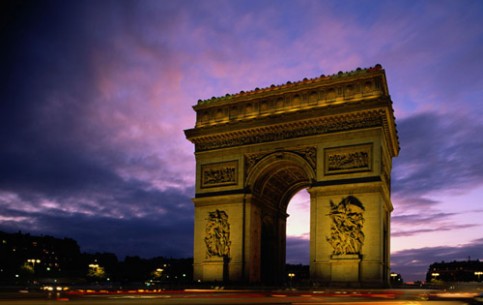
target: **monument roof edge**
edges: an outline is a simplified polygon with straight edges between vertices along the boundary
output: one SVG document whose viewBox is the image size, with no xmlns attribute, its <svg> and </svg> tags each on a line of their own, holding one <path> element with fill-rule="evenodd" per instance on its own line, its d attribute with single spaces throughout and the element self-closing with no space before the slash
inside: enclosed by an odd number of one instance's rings
<svg viewBox="0 0 483 305">
<path fill-rule="evenodd" d="M 354 78 L 377 72 L 380 73 L 384 73 L 383 65 L 377 64 L 375 66 L 367 68 L 358 68 L 354 70 L 345 72 L 340 71 L 337 73 L 330 75 L 325 75 L 323 74 L 318 77 L 310 78 L 305 78 L 302 80 L 293 82 L 289 81 L 284 84 L 277 85 L 273 85 L 263 88 L 258 88 L 248 91 L 241 91 L 238 93 L 231 94 L 227 93 L 225 96 L 215 97 L 203 100 L 198 100 L 197 104 L 193 106 L 194 110 L 201 108 L 213 106 L 242 98 L 253 99 L 257 98 L 264 94 L 271 93 L 275 94 L 282 89 L 286 90 L 295 89 L 301 85 L 319 84 L 325 82 L 330 83 L 328 82 L 350 80 L 350 78 Z"/>
</svg>

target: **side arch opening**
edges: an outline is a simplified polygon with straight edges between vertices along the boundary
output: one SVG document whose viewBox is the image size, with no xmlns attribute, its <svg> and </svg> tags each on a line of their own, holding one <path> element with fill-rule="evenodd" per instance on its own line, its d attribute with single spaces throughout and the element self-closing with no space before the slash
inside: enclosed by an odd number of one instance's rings
<svg viewBox="0 0 483 305">
<path fill-rule="evenodd" d="M 290 285 L 309 279 L 310 275 L 309 271 L 310 259 L 310 195 L 306 187 L 305 188 L 296 193 L 290 200 L 287 209 L 288 218 L 287 219 L 286 255 L 286 279 Z"/>
</svg>

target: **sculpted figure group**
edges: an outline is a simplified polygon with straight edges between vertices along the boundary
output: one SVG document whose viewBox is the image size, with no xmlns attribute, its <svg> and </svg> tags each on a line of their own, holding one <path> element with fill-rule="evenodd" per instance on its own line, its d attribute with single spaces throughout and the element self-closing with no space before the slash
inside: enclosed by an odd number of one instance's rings
<svg viewBox="0 0 483 305">
<path fill-rule="evenodd" d="M 333 248 L 333 255 L 360 254 L 364 241 L 365 236 L 362 230 L 364 221 L 363 213 L 365 209 L 360 201 L 356 197 L 348 196 L 343 199 L 340 203 L 336 205 L 331 200 L 330 205 L 331 207 L 329 215 L 332 220 L 331 227 L 331 234 L 325 238 Z"/>
<path fill-rule="evenodd" d="M 207 257 L 217 256 L 220 257 L 228 257 L 230 252 L 230 247 L 231 243 L 230 238 L 230 226 L 228 222 L 228 214 L 224 211 L 217 210 L 208 213 L 207 223 L 205 231 L 205 239 L 204 239 L 207 249 Z"/>
</svg>

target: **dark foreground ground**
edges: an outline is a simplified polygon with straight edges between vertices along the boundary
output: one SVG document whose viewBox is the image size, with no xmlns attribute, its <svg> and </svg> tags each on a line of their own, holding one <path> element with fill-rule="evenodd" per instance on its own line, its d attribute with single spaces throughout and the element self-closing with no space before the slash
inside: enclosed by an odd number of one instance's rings
<svg viewBox="0 0 483 305">
<path fill-rule="evenodd" d="M 308 290 L 304 291 L 287 289 L 283 290 L 227 290 L 211 289 L 193 290 L 151 291 L 142 290 L 122 291 L 93 291 L 81 290 L 75 291 L 53 292 L 38 291 L 32 292 L 25 291 L 0 293 L 0 304 L 23 305 L 47 305 L 64 303 L 82 305 L 110 304 L 115 305 L 184 305 L 207 304 L 232 305 L 255 304 L 282 304 L 286 305 L 293 304 L 311 304 L 342 305 L 346 304 L 359 305 L 365 305 L 375 303 L 379 305 L 450 305 L 479 304 L 477 296 L 480 292 L 450 292 L 416 289 L 400 289 L 363 291 L 359 290 L 350 291 L 346 290 Z"/>
</svg>

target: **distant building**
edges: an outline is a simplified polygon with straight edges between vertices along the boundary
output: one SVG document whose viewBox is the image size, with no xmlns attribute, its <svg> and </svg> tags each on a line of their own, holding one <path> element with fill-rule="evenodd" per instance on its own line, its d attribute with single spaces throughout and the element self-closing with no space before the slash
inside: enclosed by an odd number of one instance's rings
<svg viewBox="0 0 483 305">
<path fill-rule="evenodd" d="M 430 265 L 426 276 L 426 280 L 428 283 L 435 282 L 483 282 L 483 263 L 478 260 L 469 260 L 467 261 L 460 261 L 446 262 L 434 263 Z"/>
<path fill-rule="evenodd" d="M 80 249 L 76 241 L 68 238 L 60 239 L 49 236 L 32 236 L 29 234 L 0 232 L 0 272 L 0 281 L 12 283 L 18 281 L 22 282 L 31 280 L 35 278 L 47 278 L 63 276 L 77 276 L 85 272 L 79 270 L 81 254 Z"/>
</svg>

